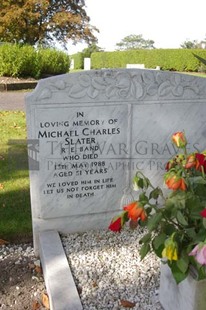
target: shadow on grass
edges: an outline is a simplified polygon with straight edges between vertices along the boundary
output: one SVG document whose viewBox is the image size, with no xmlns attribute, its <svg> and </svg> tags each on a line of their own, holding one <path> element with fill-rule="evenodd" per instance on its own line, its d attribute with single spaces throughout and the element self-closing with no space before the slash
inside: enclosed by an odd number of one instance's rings
<svg viewBox="0 0 206 310">
<path fill-rule="evenodd" d="M 0 192 L 0 238 L 4 239 L 11 242 L 31 241 L 32 232 L 31 217 L 30 198 L 29 183 L 28 160 L 27 151 L 26 145 L 22 146 L 15 147 L 15 150 L 4 149 L 4 153 L 1 154 L 0 167 L 0 183 L 1 187 Z"/>
<path fill-rule="evenodd" d="M 21 178 L 28 177 L 29 173 L 28 172 L 29 169 L 28 164 L 28 158 L 27 147 L 26 142 L 19 144 L 3 145 L 5 146 L 0 149 L 3 150 L 0 154 L 0 169 L 1 173 L 0 178 L 0 182 L 4 182 L 9 180 L 13 180 Z M 18 141 L 25 141 L 23 140 L 15 140 Z"/>
<path fill-rule="evenodd" d="M 30 200 L 30 195 L 29 188 L 21 189 L 13 191 L 8 191 L 1 193 L 0 198 L 0 238 L 4 239 L 10 242 L 14 242 L 18 241 L 26 240 L 30 241 L 32 233 L 31 217 Z"/>
</svg>

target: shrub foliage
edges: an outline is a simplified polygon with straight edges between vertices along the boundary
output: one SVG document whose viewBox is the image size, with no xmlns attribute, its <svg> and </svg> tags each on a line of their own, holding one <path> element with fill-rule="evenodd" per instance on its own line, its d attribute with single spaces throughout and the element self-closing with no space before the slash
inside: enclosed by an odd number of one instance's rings
<svg viewBox="0 0 206 310">
<path fill-rule="evenodd" d="M 70 62 L 69 57 L 66 53 L 54 49 L 46 48 L 36 49 L 33 47 L 28 45 L 8 44 L 2 44 L 0 47 L 0 76 L 24 77 L 28 77 L 39 78 L 46 75 L 52 75 L 61 74 L 65 73 L 69 71 L 69 66 Z"/>
<path fill-rule="evenodd" d="M 103 52 L 93 53 L 91 56 L 91 63 L 93 69 L 106 68 L 125 68 L 127 64 L 145 64 L 145 67 L 153 69 L 157 66 L 160 66 L 162 70 L 178 71 L 183 72 L 183 71 L 190 72 L 188 71 L 195 72 L 199 71 L 201 67 L 201 63 L 198 59 L 194 57 L 193 52 L 203 58 L 206 58 L 206 50 L 200 49 L 194 49 L 196 50 L 188 49 L 162 49 L 144 50 L 139 50 L 120 51 L 112 52 Z"/>
<path fill-rule="evenodd" d="M 82 52 L 78 52 L 78 53 L 71 55 L 71 57 L 70 58 L 74 60 L 74 69 L 76 70 L 83 69 L 84 65 L 84 56 Z"/>
</svg>

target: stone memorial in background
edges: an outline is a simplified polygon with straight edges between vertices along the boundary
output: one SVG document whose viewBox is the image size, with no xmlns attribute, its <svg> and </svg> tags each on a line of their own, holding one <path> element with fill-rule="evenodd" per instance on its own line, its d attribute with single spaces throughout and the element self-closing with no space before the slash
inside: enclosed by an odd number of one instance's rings
<svg viewBox="0 0 206 310">
<path fill-rule="evenodd" d="M 145 69 L 145 65 L 143 64 L 127 64 L 126 67 L 128 69 Z"/>
<path fill-rule="evenodd" d="M 91 68 L 91 58 L 87 58 L 89 57 L 85 58 L 84 59 L 84 70 L 90 70 Z"/>
<path fill-rule="evenodd" d="M 164 166 L 168 159 L 175 154 L 176 150 L 170 142 L 170 137 L 174 132 L 185 130 L 188 139 L 191 143 L 189 150 L 206 148 L 204 144 L 206 133 L 205 117 L 206 113 L 206 80 L 187 75 L 144 69 L 122 69 L 114 70 L 85 71 L 53 77 L 40 81 L 36 89 L 26 97 L 26 109 L 29 144 L 35 144 L 29 148 L 31 201 L 34 238 L 34 246 L 38 249 L 38 235 L 40 231 L 53 230 L 64 233 L 77 232 L 107 227 L 112 217 L 116 215 L 123 202 L 122 198 L 129 201 L 134 197 L 131 187 L 131 178 L 138 168 L 142 170 L 151 180 L 155 184 L 162 184 L 162 176 L 164 172 Z"/>
</svg>

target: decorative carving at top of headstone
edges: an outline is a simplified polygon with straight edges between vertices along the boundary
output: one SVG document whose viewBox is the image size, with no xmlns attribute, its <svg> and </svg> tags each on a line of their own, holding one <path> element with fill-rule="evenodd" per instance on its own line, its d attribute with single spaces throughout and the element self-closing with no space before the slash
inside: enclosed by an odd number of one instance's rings
<svg viewBox="0 0 206 310">
<path fill-rule="evenodd" d="M 154 70 L 141 70 L 124 69 L 120 70 L 113 70 L 87 71 L 80 74 L 68 74 L 57 77 L 51 78 L 49 84 L 47 80 L 46 88 L 41 87 L 44 80 L 40 81 L 41 89 L 37 89 L 38 94 L 35 99 L 38 101 L 46 100 L 57 97 L 59 92 L 64 93 L 66 97 L 71 99 L 94 100 L 115 100 L 122 101 L 126 100 L 133 101 L 138 100 L 143 101 L 173 99 L 183 98 L 188 99 L 200 97 L 200 99 L 206 95 L 205 87 L 200 82 L 201 78 L 198 78 L 184 74 L 178 74 L 167 72 L 158 72 Z"/>
</svg>

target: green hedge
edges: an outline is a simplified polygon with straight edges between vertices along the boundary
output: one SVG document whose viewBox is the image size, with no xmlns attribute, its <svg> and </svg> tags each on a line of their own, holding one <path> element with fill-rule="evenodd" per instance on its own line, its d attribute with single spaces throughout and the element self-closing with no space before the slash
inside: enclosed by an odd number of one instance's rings
<svg viewBox="0 0 206 310">
<path fill-rule="evenodd" d="M 41 76 L 48 75 L 54 75 L 61 74 L 65 73 L 69 71 L 70 61 L 69 56 L 65 53 L 61 51 L 57 51 L 54 49 L 49 48 L 45 49 L 39 49 L 38 52 L 38 56 L 40 64 L 41 70 Z"/>
<path fill-rule="evenodd" d="M 23 46 L 21 47 L 17 45 L 8 44 L 4 44 L 0 46 L 0 75 L 3 76 L 9 76 L 18 77 L 25 76 L 38 77 L 40 73 L 40 69 L 38 63 L 38 56 L 33 47 L 29 46 Z M 31 71 L 31 76 L 30 74 Z"/>
<path fill-rule="evenodd" d="M 76 70 L 83 69 L 84 67 L 84 57 L 82 52 L 79 52 L 70 56 L 71 57 L 69 58 L 74 60 L 74 69 Z"/>
<path fill-rule="evenodd" d="M 41 77 L 45 75 L 52 75 L 65 73 L 69 71 L 69 66 L 70 62 L 69 57 L 66 53 L 52 49 L 36 49 L 33 47 L 28 45 L 8 44 L 2 44 L 0 47 L 0 76 L 25 77 L 30 77 L 37 78 Z"/>
<path fill-rule="evenodd" d="M 194 49 L 196 50 L 188 49 L 155 49 L 153 50 L 136 50 L 124 51 L 106 52 L 102 52 L 92 53 L 91 58 L 92 69 L 109 68 L 125 68 L 127 64 L 144 64 L 146 68 L 156 68 L 158 65 L 163 70 L 181 71 L 180 72 L 186 71 L 197 72 L 202 66 L 199 60 L 194 57 L 193 52 L 201 57 L 206 59 L 206 50 L 200 49 Z"/>
</svg>

